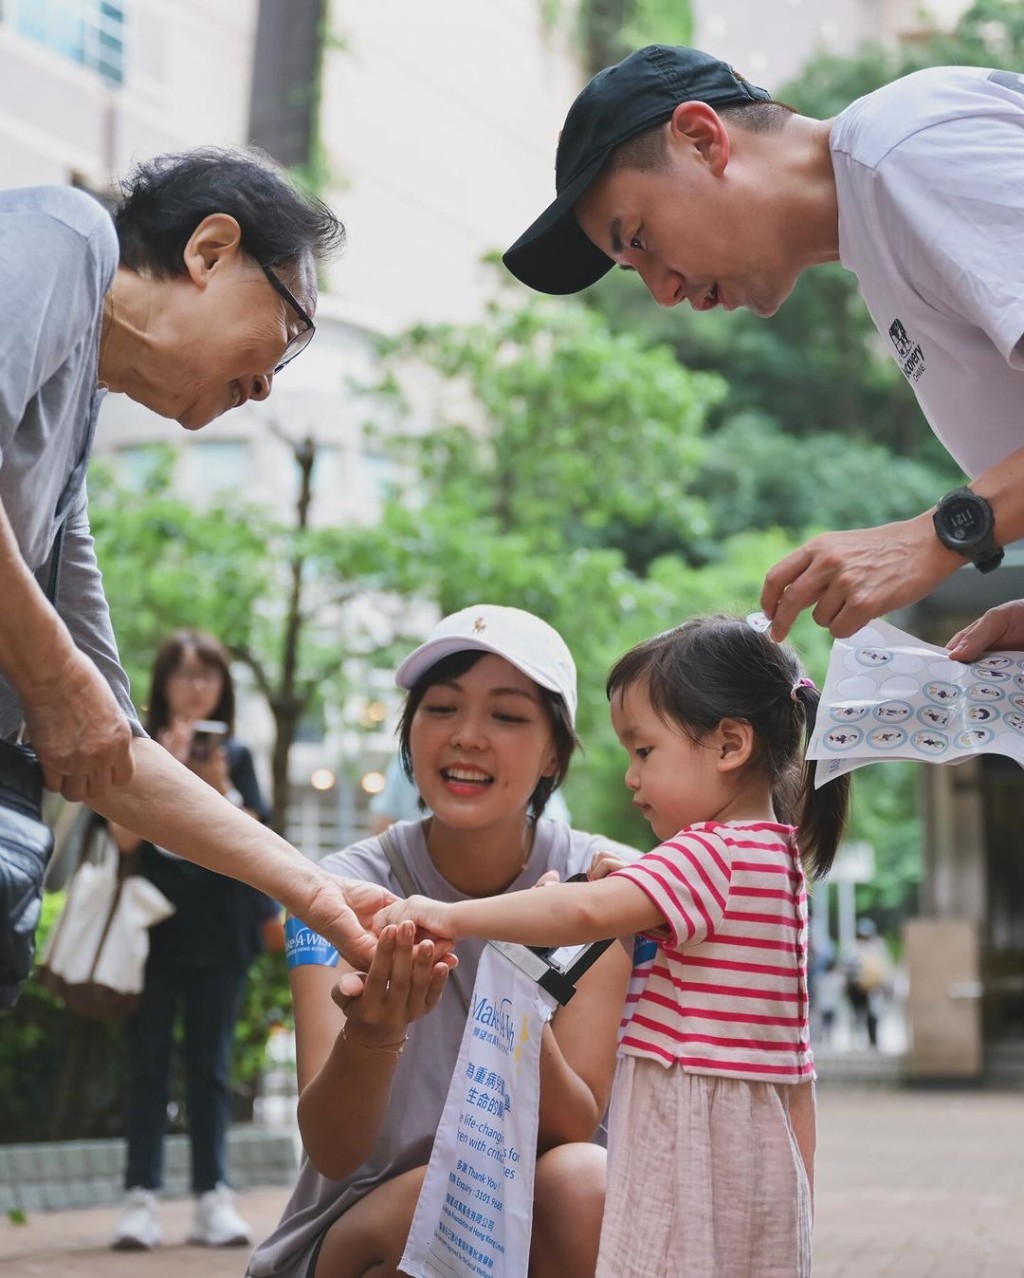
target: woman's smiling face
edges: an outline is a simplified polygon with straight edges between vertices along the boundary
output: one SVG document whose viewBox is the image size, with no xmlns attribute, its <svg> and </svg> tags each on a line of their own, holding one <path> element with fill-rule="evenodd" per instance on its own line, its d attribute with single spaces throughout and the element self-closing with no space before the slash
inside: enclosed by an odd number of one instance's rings
<svg viewBox="0 0 1024 1278">
<path fill-rule="evenodd" d="M 509 662 L 494 654 L 485 654 L 463 673 L 427 688 L 412 718 L 409 740 L 415 780 L 424 801 L 441 822 L 462 828 L 476 828 L 525 817 L 526 807 L 540 778 L 555 774 L 558 764 L 550 722 L 537 685 Z"/>
</svg>

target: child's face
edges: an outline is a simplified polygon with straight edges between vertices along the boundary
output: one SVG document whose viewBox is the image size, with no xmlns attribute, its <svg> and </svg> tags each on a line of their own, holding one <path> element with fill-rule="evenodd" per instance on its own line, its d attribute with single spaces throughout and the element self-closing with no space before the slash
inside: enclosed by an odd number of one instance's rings
<svg viewBox="0 0 1024 1278">
<path fill-rule="evenodd" d="M 686 826 L 716 818 L 730 798 L 719 768 L 719 752 L 711 743 L 695 743 L 678 728 L 662 719 L 650 705 L 645 683 L 628 687 L 614 697 L 611 706 L 612 722 L 619 739 L 630 757 L 624 781 L 634 795 L 634 801 L 660 840 L 667 839 Z"/>
</svg>

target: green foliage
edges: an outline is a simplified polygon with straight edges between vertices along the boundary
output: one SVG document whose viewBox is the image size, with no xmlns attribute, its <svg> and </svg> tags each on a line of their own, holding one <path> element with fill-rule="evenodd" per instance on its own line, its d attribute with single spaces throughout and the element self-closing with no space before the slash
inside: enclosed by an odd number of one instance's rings
<svg viewBox="0 0 1024 1278">
<path fill-rule="evenodd" d="M 175 453 L 166 447 L 140 489 L 118 482 L 110 468 L 97 462 L 90 467 L 90 517 L 100 565 L 106 569 L 104 582 L 122 658 L 138 696 L 147 688 L 153 656 L 162 639 L 181 626 L 194 626 L 211 631 L 228 644 L 248 647 L 254 640 L 257 605 L 266 600 L 273 577 L 268 562 L 273 532 L 270 522 L 257 509 L 223 501 L 201 511 L 172 489 Z"/>
<path fill-rule="evenodd" d="M 0 1129 L 6 1142 L 116 1135 L 120 1131 L 123 1101 L 122 1071 L 119 1047 L 120 1026 L 86 1022 L 74 1018 L 32 978 L 26 983 L 14 1012 L 4 1018 L 0 1042 Z M 44 896 L 36 950 L 40 953 L 64 903 L 63 892 Z"/>
<path fill-rule="evenodd" d="M 583 57 L 585 71 L 591 74 L 621 59 L 633 50 L 652 43 L 688 45 L 692 42 L 693 22 L 690 0 L 579 0 L 579 4 L 566 4 L 565 0 L 538 0 L 543 24 L 549 30 L 555 29 L 564 19 L 575 19 L 577 40 Z"/>
<path fill-rule="evenodd" d="M 717 541 L 730 537 L 738 529 L 779 526 L 800 533 L 807 529 L 869 527 L 904 518 L 909 512 L 927 508 L 950 479 L 949 469 L 895 455 L 882 444 L 849 439 L 838 433 L 827 432 L 800 437 L 782 430 L 773 419 L 750 411 L 735 415 L 710 437 L 705 457 L 695 481 L 696 491 L 705 496 L 712 536 Z M 713 557 L 715 548 L 709 545 L 708 556 Z"/>
<path fill-rule="evenodd" d="M 725 390 L 720 379 L 684 370 L 662 347 L 647 347 L 630 334 L 613 335 L 604 321 L 578 304 L 533 300 L 515 309 L 494 305 L 480 323 L 466 328 L 419 328 L 387 346 L 374 408 L 374 446 L 390 450 L 403 477 L 376 527 L 351 530 L 335 572 L 355 576 L 376 588 L 431 597 L 445 613 L 484 599 L 520 606 L 545 617 L 563 633 L 577 661 L 581 702 L 578 727 L 586 749 L 570 776 L 566 795 L 578 823 L 647 847 L 651 834 L 634 812 L 622 782 L 623 754 L 611 730 L 603 686 L 608 667 L 627 646 L 699 612 L 726 609 L 744 614 L 755 608 L 765 570 L 795 543 L 786 533 L 770 532 L 732 538 L 712 568 L 700 568 L 694 548 L 707 539 L 709 528 L 705 500 L 693 495 L 703 455 L 702 424 Z M 424 362 L 443 380 L 431 417 L 411 419 L 400 387 L 423 387 L 414 370 Z M 805 618 L 800 633 L 821 669 L 822 634 Z"/>
</svg>

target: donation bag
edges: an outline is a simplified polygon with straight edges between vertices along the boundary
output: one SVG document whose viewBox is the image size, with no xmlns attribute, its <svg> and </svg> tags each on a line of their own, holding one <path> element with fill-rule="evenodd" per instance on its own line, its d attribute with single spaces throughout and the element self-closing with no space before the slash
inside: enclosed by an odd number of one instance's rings
<svg viewBox="0 0 1024 1278">
<path fill-rule="evenodd" d="M 526 1278 L 531 1237 L 540 1094 L 540 1049 L 543 1028 L 557 1006 L 556 999 L 489 943 L 481 955 L 461 1047 L 400 1267 L 413 1278 Z"/>
</svg>

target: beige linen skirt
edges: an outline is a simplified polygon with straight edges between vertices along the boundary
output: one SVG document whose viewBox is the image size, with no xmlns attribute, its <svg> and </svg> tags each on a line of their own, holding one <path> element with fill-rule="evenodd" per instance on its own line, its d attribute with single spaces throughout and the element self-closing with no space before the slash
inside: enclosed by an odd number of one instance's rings
<svg viewBox="0 0 1024 1278">
<path fill-rule="evenodd" d="M 596 1278 L 806 1278 L 811 1272 L 811 1206 L 808 1180 L 790 1121 L 786 1086 L 686 1073 L 677 1064 L 668 1068 L 648 1059 L 625 1056 L 618 1063 L 610 1113 L 608 1189 Z"/>
</svg>

